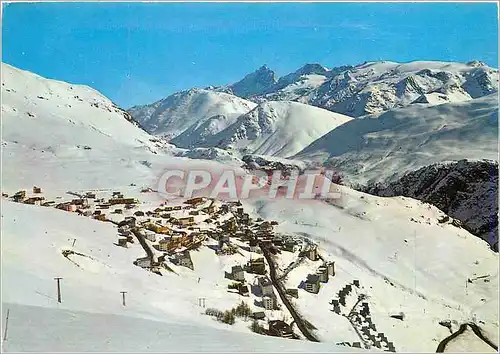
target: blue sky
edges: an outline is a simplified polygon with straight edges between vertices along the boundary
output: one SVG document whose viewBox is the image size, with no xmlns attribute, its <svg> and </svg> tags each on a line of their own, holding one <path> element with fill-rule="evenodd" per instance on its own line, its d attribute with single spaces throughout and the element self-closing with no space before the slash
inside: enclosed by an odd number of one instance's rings
<svg viewBox="0 0 500 354">
<path fill-rule="evenodd" d="M 375 60 L 411 61 L 418 60 L 467 61 L 474 59 L 481 60 L 494 67 L 498 67 L 498 34 L 497 5 L 492 3 L 226 3 L 12 3 L 3 7 L 2 46 L 3 61 L 15 66 L 44 76 L 74 83 L 87 84 L 97 89 L 121 106 L 127 108 L 135 104 L 149 103 L 182 89 L 232 83 L 265 63 L 281 76 L 307 63 L 317 62 L 329 67 Z"/>
</svg>

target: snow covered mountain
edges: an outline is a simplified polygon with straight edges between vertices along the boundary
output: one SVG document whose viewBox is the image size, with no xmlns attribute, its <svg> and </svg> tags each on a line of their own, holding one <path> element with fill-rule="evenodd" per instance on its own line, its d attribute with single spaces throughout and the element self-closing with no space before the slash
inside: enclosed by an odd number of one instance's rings
<svg viewBox="0 0 500 354">
<path fill-rule="evenodd" d="M 221 132 L 210 137 L 206 143 L 212 146 L 242 150 L 246 153 L 283 157 L 290 156 L 298 152 L 315 140 L 338 126 L 351 120 L 352 118 L 331 112 L 315 107 L 295 102 L 286 102 L 270 101 L 261 104 L 251 111 L 239 117 L 236 122 Z"/>
<path fill-rule="evenodd" d="M 349 182 L 365 184 L 371 182 L 382 182 L 397 179 L 405 173 L 433 163 L 466 159 L 498 159 L 498 98 L 496 93 L 488 96 L 459 103 L 449 103 L 435 106 L 417 104 L 399 109 L 393 109 L 380 115 L 351 120 L 318 139 L 293 157 L 308 161 L 318 161 L 334 167 L 341 171 Z"/>
<path fill-rule="evenodd" d="M 116 106 L 108 99 L 98 92 L 86 86 L 73 85 L 58 81 L 46 79 L 34 74 L 17 69 L 2 62 L 2 113 L 3 139 L 18 144 L 29 144 L 33 147 L 44 147 L 49 140 L 60 146 L 70 145 L 74 147 L 80 145 L 83 151 L 85 145 L 96 147 L 114 145 L 126 145 L 131 148 L 138 147 L 147 147 L 151 148 L 155 145 L 150 141 L 151 136 L 136 124 L 129 113 Z"/>
<path fill-rule="evenodd" d="M 192 89 L 180 92 L 149 105 L 132 107 L 128 110 L 133 117 L 138 122 L 150 133 L 156 135 L 163 135 L 169 138 L 176 137 L 190 128 L 190 131 L 197 135 L 197 139 L 202 138 L 207 132 L 213 134 L 223 129 L 234 121 L 240 115 L 246 113 L 255 107 L 255 103 L 240 98 L 229 94 L 202 89 Z M 211 120 L 204 124 L 209 119 Z"/>
<path fill-rule="evenodd" d="M 129 111 L 133 118 L 151 134 L 167 136 L 176 145 L 183 148 L 239 146 L 234 141 L 248 138 L 242 130 L 234 125 L 239 116 L 248 115 L 238 121 L 243 122 L 251 116 L 267 110 L 266 106 L 250 113 L 256 106 L 254 102 L 276 105 L 273 101 L 292 101 L 314 106 L 352 117 L 379 114 L 395 108 L 426 105 L 438 105 L 446 103 L 458 103 L 490 95 L 498 91 L 498 70 L 476 61 L 465 64 L 459 63 L 420 61 L 402 64 L 394 62 L 381 61 L 365 63 L 355 66 L 344 66 L 328 69 L 319 64 L 307 64 L 297 70 L 278 79 L 273 71 L 265 65 L 234 84 L 220 87 L 182 91 L 150 105 L 132 107 Z M 304 115 L 303 106 L 286 103 L 288 112 L 297 109 L 293 116 Z M 261 142 L 250 145 L 249 150 L 261 153 L 267 149 L 257 149 Z M 285 156 L 290 151 L 285 151 L 278 156 Z M 300 130 L 302 121 L 298 120 L 299 127 L 295 130 Z M 287 141 L 277 144 L 287 145 Z M 236 133 L 242 137 L 232 136 Z M 228 139 L 233 140 L 229 145 Z"/>
<path fill-rule="evenodd" d="M 276 84 L 277 80 L 275 73 L 265 65 L 264 65 L 258 69 L 254 72 L 247 75 L 241 80 L 233 84 L 228 86 L 229 91 L 237 96 L 241 97 L 246 98 L 266 92 Z"/>
<path fill-rule="evenodd" d="M 2 145 L 3 188 L 8 189 L 57 181 L 58 188 L 93 186 L 108 187 L 115 185 L 129 185 L 141 175 L 148 180 L 152 179 L 147 161 L 160 160 L 159 153 L 176 148 L 150 135 L 139 127 L 130 119 L 130 115 L 116 106 L 108 99 L 98 92 L 88 87 L 43 78 L 35 74 L 17 69 L 2 63 Z M 37 166 L 36 172 L 32 169 Z"/>
<path fill-rule="evenodd" d="M 256 95 L 249 98 L 258 102 L 265 100 L 290 100 L 302 102 L 354 117 L 383 112 L 395 107 L 403 107 L 414 103 L 426 103 L 437 104 L 449 102 L 459 102 L 488 95 L 498 91 L 498 70 L 476 61 L 465 64 L 441 62 L 420 61 L 403 64 L 383 61 L 365 63 L 354 67 L 348 66 L 327 70 L 316 64 L 308 64 L 296 72 L 282 77 L 275 86 L 262 95 Z"/>
<path fill-rule="evenodd" d="M 474 161 L 462 160 L 458 162 L 433 164 L 408 173 L 396 181 L 388 184 L 377 184 L 365 187 L 362 191 L 380 196 L 405 196 L 420 200 L 434 205 L 451 217 L 460 220 L 465 228 L 489 243 L 494 250 L 498 251 L 498 161 Z"/>
</svg>

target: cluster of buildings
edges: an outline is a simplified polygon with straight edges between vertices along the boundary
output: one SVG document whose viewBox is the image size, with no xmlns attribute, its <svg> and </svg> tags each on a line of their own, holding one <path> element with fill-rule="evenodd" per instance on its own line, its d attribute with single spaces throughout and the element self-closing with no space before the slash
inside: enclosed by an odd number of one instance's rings
<svg viewBox="0 0 500 354">
<path fill-rule="evenodd" d="M 308 291 L 308 292 L 316 294 L 319 292 L 321 283 L 326 283 L 329 281 L 329 277 L 335 275 L 335 262 L 329 262 L 324 264 L 318 268 L 315 274 L 309 274 L 303 285 L 304 290 Z"/>
<path fill-rule="evenodd" d="M 44 203 L 45 197 L 40 195 L 42 191 L 40 187 L 34 186 L 32 190 L 33 194 L 34 195 L 28 196 L 26 190 L 21 190 L 15 193 L 11 198 L 14 202 L 17 202 L 26 204 L 37 205 L 41 205 Z M 8 197 L 7 193 L 2 195 Z"/>
<path fill-rule="evenodd" d="M 333 307 L 333 313 L 347 317 L 352 326 L 356 328 L 357 332 L 364 344 L 366 348 L 374 347 L 386 351 L 395 352 L 395 348 L 393 342 L 390 342 L 383 332 L 378 332 L 376 327 L 372 320 L 368 302 L 364 301 L 367 297 L 363 294 L 356 291 L 360 288 L 360 284 L 359 280 L 354 280 L 353 282 L 344 286 L 337 294 L 337 299 L 333 299 L 330 303 Z M 354 295 L 354 299 L 351 301 L 356 301 L 352 309 L 346 307 L 347 303 L 347 297 L 350 295 Z"/>
<path fill-rule="evenodd" d="M 112 198 L 111 198 L 106 201 L 104 198 L 100 199 L 96 199 L 96 194 L 92 192 L 88 192 L 83 195 L 78 195 L 75 193 L 69 193 L 79 197 L 71 200 L 57 203 L 56 201 L 47 201 L 42 194 L 42 190 L 40 187 L 34 186 L 32 190 L 32 195 L 28 196 L 26 190 L 20 190 L 11 197 L 13 201 L 28 204 L 45 206 L 46 207 L 52 207 L 69 212 L 75 212 L 82 216 L 93 217 L 98 220 L 106 220 L 106 215 L 103 211 L 103 209 L 109 209 L 113 205 L 118 205 L 123 204 L 125 208 L 130 209 L 139 201 L 133 198 L 125 198 L 121 192 L 113 192 Z M 118 207 L 111 212 L 118 214 L 120 214 L 124 211 Z"/>
</svg>

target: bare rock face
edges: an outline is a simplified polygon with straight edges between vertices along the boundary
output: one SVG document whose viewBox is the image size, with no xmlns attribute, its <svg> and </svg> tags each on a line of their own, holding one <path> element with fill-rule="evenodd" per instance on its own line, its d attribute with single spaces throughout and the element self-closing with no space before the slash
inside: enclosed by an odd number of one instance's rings
<svg viewBox="0 0 500 354">
<path fill-rule="evenodd" d="M 395 182 L 384 184 L 378 184 L 360 188 L 365 192 L 380 196 L 407 196 L 434 205 L 453 218 L 459 220 L 465 229 L 489 243 L 493 250 L 498 251 L 498 162 L 487 160 L 477 161 L 461 160 L 456 162 L 430 165 L 408 173 Z"/>
</svg>

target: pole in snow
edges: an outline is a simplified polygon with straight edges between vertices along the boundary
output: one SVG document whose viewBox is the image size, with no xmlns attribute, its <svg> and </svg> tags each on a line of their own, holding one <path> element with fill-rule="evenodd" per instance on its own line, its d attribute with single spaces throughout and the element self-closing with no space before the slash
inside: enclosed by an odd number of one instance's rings
<svg viewBox="0 0 500 354">
<path fill-rule="evenodd" d="M 9 308 L 7 311 L 6 319 L 5 328 L 4 334 L 3 341 L 6 341 L 7 339 L 8 322 L 9 318 L 10 310 Z"/>
<path fill-rule="evenodd" d="M 123 306 L 126 306 L 125 294 L 128 292 L 125 291 L 121 291 L 122 297 L 122 302 Z"/>
<path fill-rule="evenodd" d="M 53 278 L 57 281 L 57 292 L 58 302 L 60 303 L 62 302 L 61 299 L 60 281 L 60 280 L 64 278 L 59 277 L 55 277 L 57 278 Z"/>
</svg>

